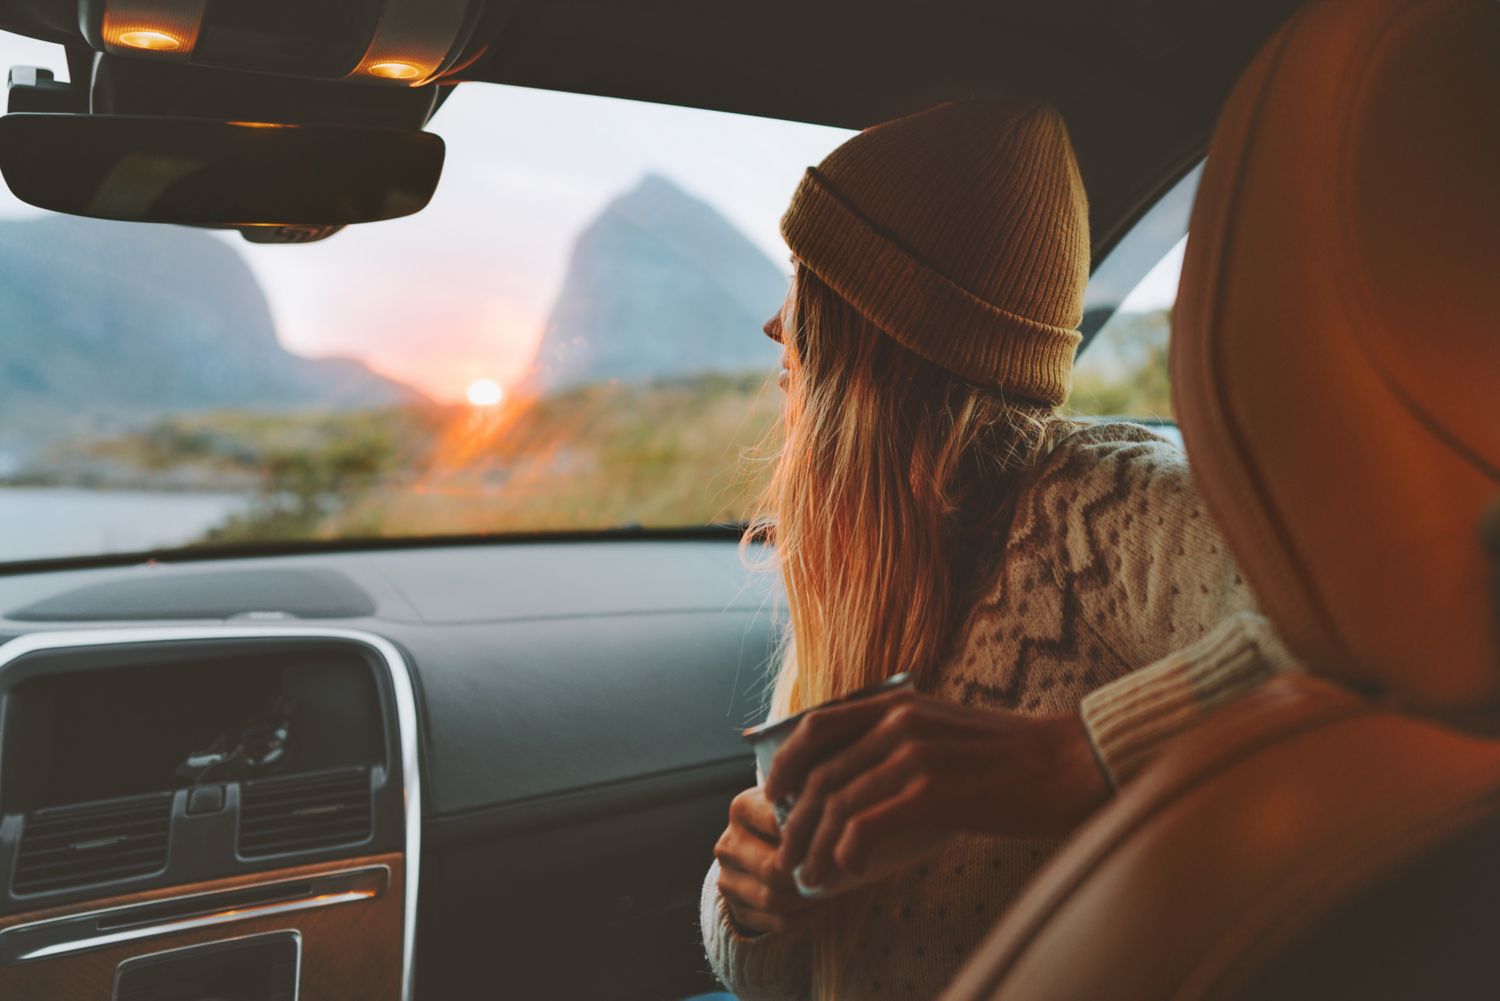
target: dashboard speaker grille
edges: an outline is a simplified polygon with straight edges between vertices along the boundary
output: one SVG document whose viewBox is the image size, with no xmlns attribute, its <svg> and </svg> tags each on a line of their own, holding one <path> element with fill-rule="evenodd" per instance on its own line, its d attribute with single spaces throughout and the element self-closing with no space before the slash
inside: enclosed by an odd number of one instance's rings
<svg viewBox="0 0 1500 1001">
<path fill-rule="evenodd" d="M 239 836 L 239 856 L 254 857 L 308 851 L 360 843 L 372 836 L 372 794 L 369 770 L 364 768 L 307 775 L 254 780 L 243 783 Z"/>
<path fill-rule="evenodd" d="M 172 796 L 171 792 L 98 803 L 41 810 L 25 815 L 11 888 L 15 894 L 41 893 L 112 882 L 161 872 L 167 863 Z"/>
</svg>

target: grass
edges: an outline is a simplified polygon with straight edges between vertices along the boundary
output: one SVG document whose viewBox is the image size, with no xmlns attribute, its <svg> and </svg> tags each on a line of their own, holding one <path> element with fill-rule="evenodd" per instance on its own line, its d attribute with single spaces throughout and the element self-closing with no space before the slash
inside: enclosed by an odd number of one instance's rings
<svg viewBox="0 0 1500 1001">
<path fill-rule="evenodd" d="M 474 410 L 460 415 L 438 436 L 421 473 L 403 483 L 368 492 L 330 521 L 326 528 L 334 535 L 409 535 L 604 528 L 632 524 L 662 527 L 742 520 L 767 471 L 749 458 L 774 427 L 781 400 L 762 375 L 737 378 L 716 376 L 650 385 L 597 385 L 495 411 Z"/>
<path fill-rule="evenodd" d="M 262 414 L 229 412 L 173 417 L 130 433 L 75 442 L 54 450 L 20 477 L 30 482 L 126 489 L 242 490 L 255 493 L 251 507 L 216 527 L 200 541 L 215 544 L 302 539 L 592 529 L 638 524 L 657 528 L 743 520 L 769 469 L 750 457 L 774 430 L 782 398 L 763 373 L 737 377 L 714 375 L 650 384 L 600 384 L 492 408 L 417 406 L 351 413 Z"/>
<path fill-rule="evenodd" d="M 512 400 L 497 408 L 424 405 L 353 413 L 215 413 L 167 418 L 135 432 L 71 442 L 13 480 L 104 488 L 253 491 L 255 501 L 200 540 L 217 544 L 346 537 L 413 536 L 600 529 L 623 526 L 672 527 L 743 521 L 771 470 L 755 457 L 775 433 L 782 398 L 764 372 L 738 376 L 712 375 L 646 384 L 599 383 L 540 398 Z M 1168 315 L 1161 313 L 1124 315 L 1081 360 L 1067 410 L 1080 415 L 1171 416 L 1165 360 Z"/>
<path fill-rule="evenodd" d="M 1167 359 L 1170 315 L 1165 309 L 1146 313 L 1118 313 L 1098 332 L 1095 342 L 1082 354 L 1074 371 L 1074 387 L 1066 405 L 1067 411 L 1080 416 L 1122 416 L 1144 418 L 1171 419 L 1173 415 Z"/>
</svg>

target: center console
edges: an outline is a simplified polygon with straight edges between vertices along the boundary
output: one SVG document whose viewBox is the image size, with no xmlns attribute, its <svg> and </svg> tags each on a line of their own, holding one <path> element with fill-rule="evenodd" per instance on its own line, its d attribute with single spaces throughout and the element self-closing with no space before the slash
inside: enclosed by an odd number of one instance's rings
<svg viewBox="0 0 1500 1001">
<path fill-rule="evenodd" d="M 36 633 L 0 646 L 0 998 L 136 1001 L 278 1001 L 298 997 L 409 998 L 420 829 L 414 698 L 408 670 L 397 648 L 377 636 L 344 630 L 270 626 Z"/>
</svg>

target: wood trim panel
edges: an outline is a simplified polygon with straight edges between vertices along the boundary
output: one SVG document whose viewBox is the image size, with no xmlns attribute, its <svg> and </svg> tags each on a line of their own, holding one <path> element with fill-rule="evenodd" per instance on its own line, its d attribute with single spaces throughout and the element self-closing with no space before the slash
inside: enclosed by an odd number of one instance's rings
<svg viewBox="0 0 1500 1001">
<path fill-rule="evenodd" d="M 385 893 L 376 898 L 292 913 L 251 918 L 220 925 L 154 937 L 80 953 L 0 966 L 0 997 L 8 1001 L 107 1001 L 110 997 L 117 965 L 124 960 L 169 949 L 267 932 L 297 930 L 302 935 L 301 1001 L 347 998 L 374 1001 L 400 1001 L 402 968 L 404 879 L 403 856 L 400 852 L 341 860 L 165 888 L 0 918 L 0 928 L 51 918 L 195 893 L 237 889 L 271 881 L 303 878 L 371 865 L 384 865 L 392 875 Z"/>
</svg>

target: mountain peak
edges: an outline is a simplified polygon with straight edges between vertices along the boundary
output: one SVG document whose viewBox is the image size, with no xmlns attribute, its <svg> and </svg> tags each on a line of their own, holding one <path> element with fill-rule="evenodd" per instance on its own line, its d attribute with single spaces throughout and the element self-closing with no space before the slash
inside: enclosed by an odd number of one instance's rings
<svg viewBox="0 0 1500 1001">
<path fill-rule="evenodd" d="M 102 421 L 125 427 L 166 414 L 208 409 L 315 409 L 386 405 L 412 398 L 416 394 L 353 363 L 304 359 L 287 352 L 279 342 L 265 293 L 242 255 L 231 244 L 205 232 L 186 228 L 48 216 L 0 222 L 0 350 L 0 452 L 24 452 Z"/>
<path fill-rule="evenodd" d="M 656 194 L 673 194 L 685 197 L 691 197 L 677 184 L 665 175 L 653 170 L 648 170 L 641 177 L 635 186 L 622 197 L 629 197 L 633 195 Z"/>
<path fill-rule="evenodd" d="M 771 371 L 777 353 L 760 333 L 760 325 L 784 297 L 787 278 L 767 256 L 707 202 L 697 199 L 662 174 L 648 173 L 614 200 L 577 237 L 563 288 L 553 308 L 537 358 L 537 388 L 556 389 L 588 382 L 640 382 L 708 372 Z"/>
<path fill-rule="evenodd" d="M 620 218 L 660 234 L 706 238 L 712 235 L 722 239 L 746 240 L 742 234 L 708 203 L 695 197 L 665 175 L 648 171 L 631 188 L 612 199 L 591 226 L 596 226 L 612 218 Z"/>
</svg>

